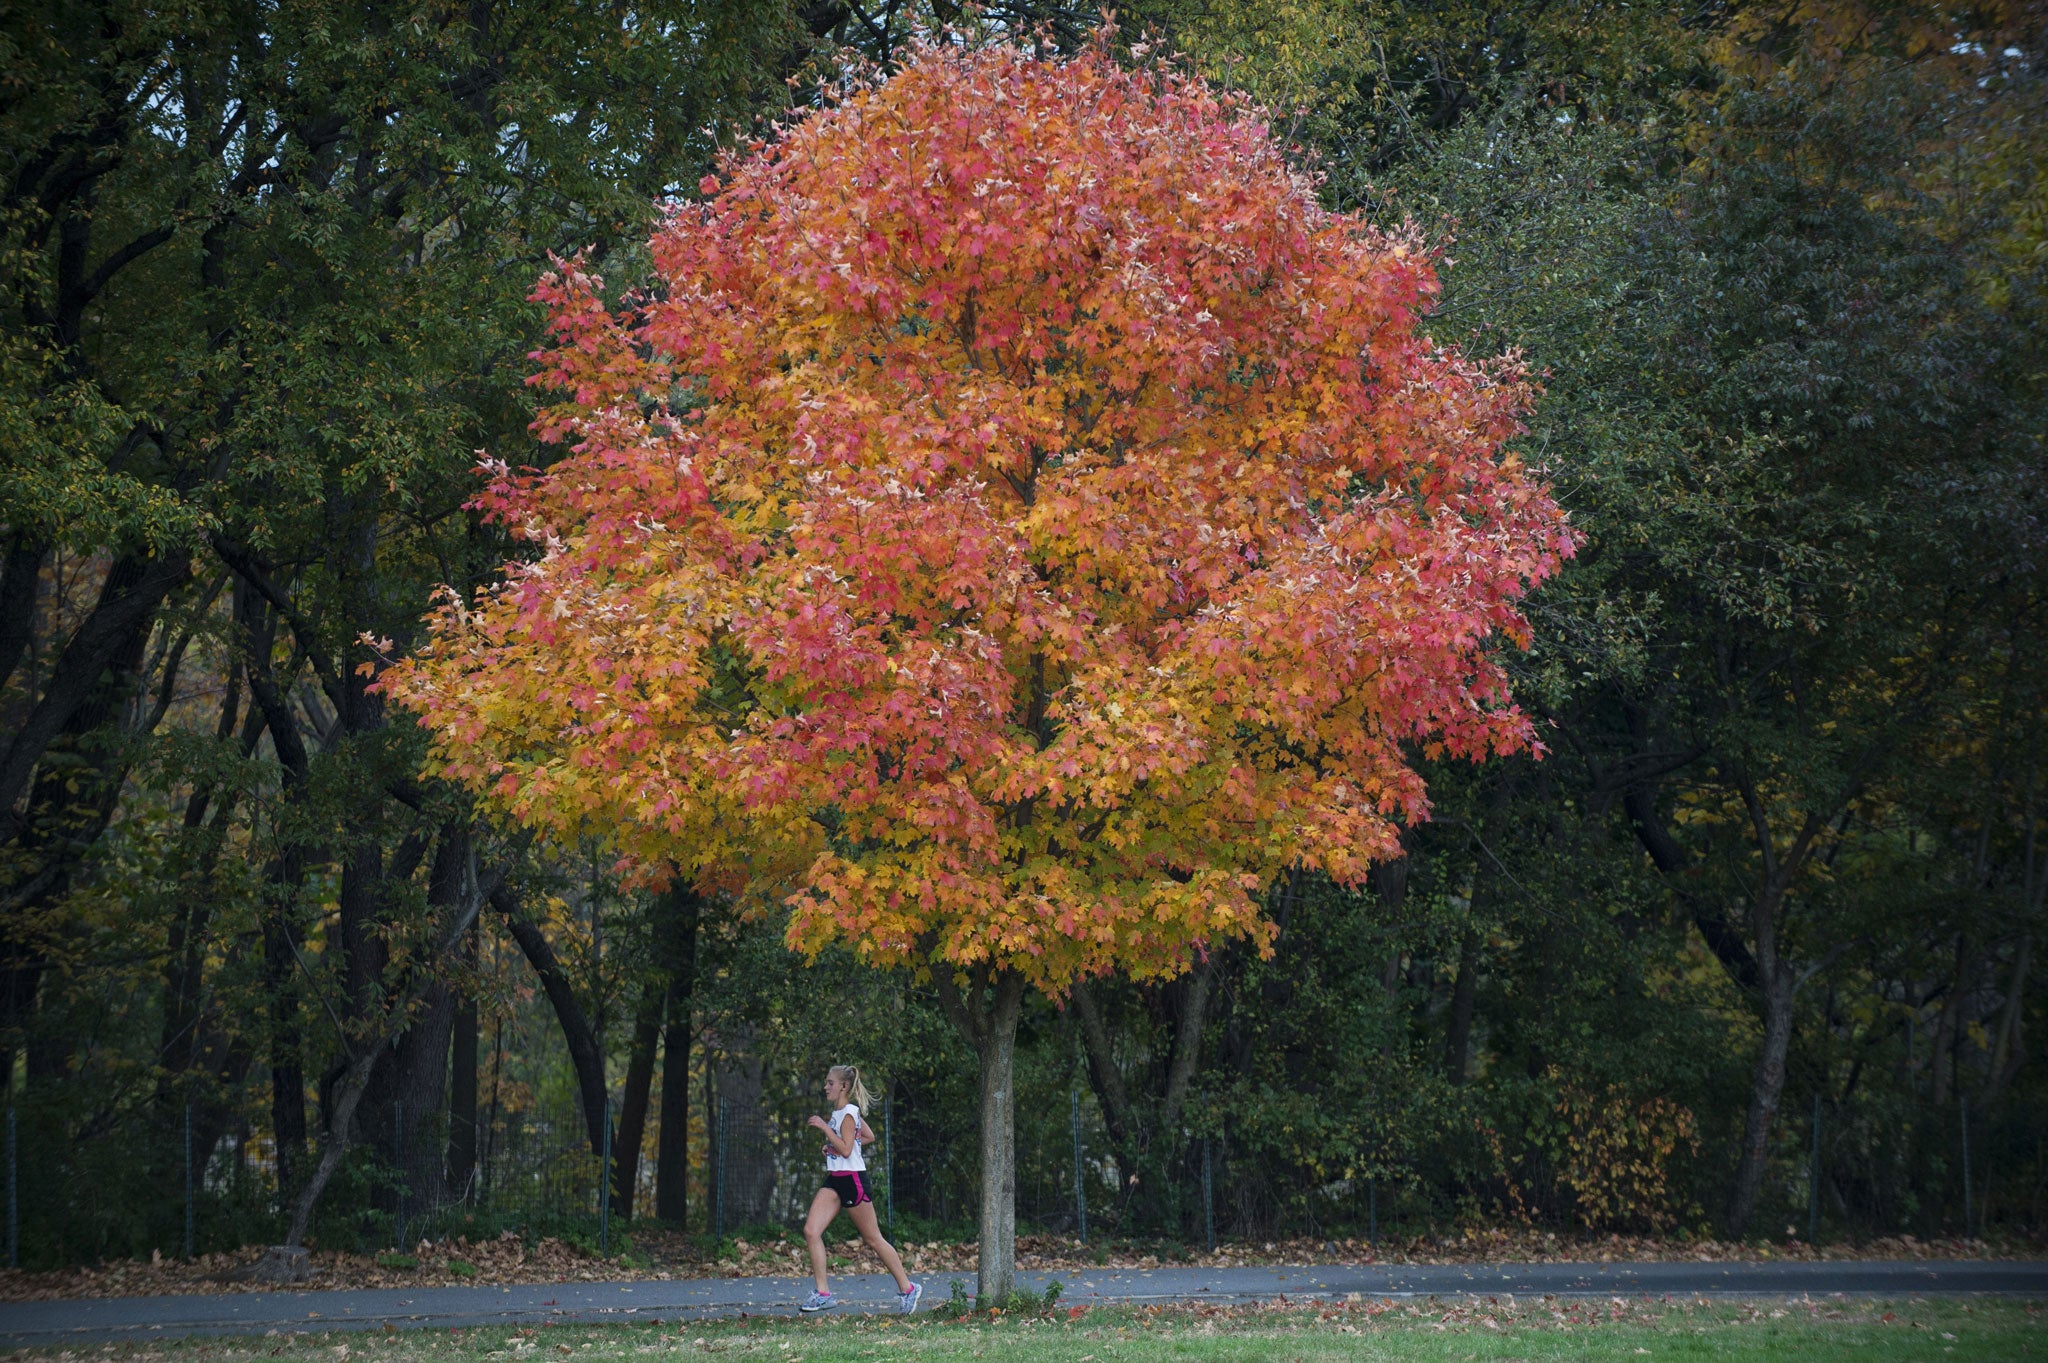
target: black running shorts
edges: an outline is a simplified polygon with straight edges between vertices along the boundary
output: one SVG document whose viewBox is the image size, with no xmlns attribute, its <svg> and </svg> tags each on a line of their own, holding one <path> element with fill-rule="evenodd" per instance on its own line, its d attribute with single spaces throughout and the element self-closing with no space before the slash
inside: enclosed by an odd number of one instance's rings
<svg viewBox="0 0 2048 1363">
<path fill-rule="evenodd" d="M 836 1172 L 827 1174 L 824 1186 L 838 1194 L 843 1207 L 849 1209 L 872 1200 L 863 1174 L 856 1172 Z"/>
</svg>

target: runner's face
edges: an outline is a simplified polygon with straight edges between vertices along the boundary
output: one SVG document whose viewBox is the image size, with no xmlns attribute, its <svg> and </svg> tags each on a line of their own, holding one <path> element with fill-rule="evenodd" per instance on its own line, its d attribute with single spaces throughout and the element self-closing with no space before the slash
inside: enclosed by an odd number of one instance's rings
<svg viewBox="0 0 2048 1363">
<path fill-rule="evenodd" d="M 837 1076 L 828 1075 L 825 1081 L 825 1094 L 829 1102 L 836 1106 L 842 1104 L 847 1087 L 845 1081 Z"/>
</svg>

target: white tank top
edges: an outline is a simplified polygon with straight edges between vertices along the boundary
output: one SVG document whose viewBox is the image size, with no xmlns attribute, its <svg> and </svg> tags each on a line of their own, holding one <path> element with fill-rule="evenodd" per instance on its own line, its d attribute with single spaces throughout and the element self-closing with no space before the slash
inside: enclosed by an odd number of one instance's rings
<svg viewBox="0 0 2048 1363">
<path fill-rule="evenodd" d="M 866 1168 L 861 1144 L 856 1136 L 850 1155 L 844 1157 L 828 1152 L 826 1156 L 826 1170 L 832 1173 L 864 1172 Z M 857 1105 L 848 1104 L 836 1110 L 827 1121 L 834 1136 L 849 1134 L 842 1123 L 849 1121 L 854 1123 L 853 1131 L 857 1131 L 860 1111 Z"/>
</svg>

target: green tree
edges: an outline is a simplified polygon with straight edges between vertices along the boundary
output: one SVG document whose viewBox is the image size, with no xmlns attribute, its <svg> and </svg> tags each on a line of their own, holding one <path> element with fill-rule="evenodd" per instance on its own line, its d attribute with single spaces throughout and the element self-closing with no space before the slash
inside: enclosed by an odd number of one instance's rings
<svg viewBox="0 0 2048 1363">
<path fill-rule="evenodd" d="M 0 1038 L 31 1049 L 33 1077 L 60 1080 L 72 1063 L 50 963 L 136 761 L 203 721 L 221 755 L 265 763 L 244 799 L 210 778 L 168 782 L 169 818 L 218 845 L 239 837 L 261 862 L 262 979 L 247 1021 L 219 1002 L 195 1013 L 219 923 L 204 874 L 167 903 L 166 1025 L 187 1061 L 225 1031 L 259 1042 L 273 1085 L 270 1121 L 287 1184 L 304 1177 L 306 1081 L 317 1077 L 332 1127 L 346 1061 L 391 1040 L 394 1059 L 365 1072 L 372 1106 L 431 1116 L 438 1106 L 453 996 L 437 983 L 418 999 L 419 1018 L 393 1013 L 447 922 L 492 874 L 464 808 L 413 782 L 409 741 L 365 689 L 359 635 L 409 633 L 431 581 L 471 579 L 503 551 L 465 514 L 474 448 L 519 446 L 530 411 L 518 379 L 539 318 L 521 296 L 549 252 L 637 245 L 660 198 L 695 183 L 720 128 L 757 108 L 809 49 L 790 11 L 778 5 L 685 2 L 653 9 L 562 5 L 268 5 L 229 3 L 33 5 L 4 28 L 0 139 L 7 163 L 0 426 L 10 433 L 0 471 L 0 681 L 11 722 L 0 767 L 6 843 L 0 850 Z M 186 702 L 205 690 L 219 701 L 201 722 Z"/>
<path fill-rule="evenodd" d="M 1723 82 L 1674 140 L 1560 119 L 1546 103 L 1468 129 L 1401 176 L 1409 202 L 1459 224 L 1461 262 L 1438 324 L 1504 334 L 1550 372 L 1550 388 L 1532 429 L 1591 543 L 1574 570 L 1535 603 L 1547 642 L 1528 662 L 1592 807 L 1619 808 L 1760 1028 L 1724 1218 L 1740 1234 L 1758 1207 L 1805 988 L 1831 971 L 1875 923 L 1852 907 L 1873 885 L 1844 880 L 1856 839 L 1889 837 L 1878 807 L 1882 789 L 1924 785 L 1924 753 L 1986 657 L 1985 620 L 2025 618 L 2030 588 L 2013 595 L 2028 555 L 2012 533 L 1984 534 L 1988 487 L 2029 488 L 2031 407 L 2012 401 L 2028 348 L 1992 304 L 2008 190 L 1932 172 L 1940 159 L 2019 128 L 2033 96 L 1936 48 L 1924 60 L 1819 52 L 1753 69 L 1724 54 Z M 1974 91 L 1968 118 L 1954 116 L 1958 89 Z"/>
</svg>

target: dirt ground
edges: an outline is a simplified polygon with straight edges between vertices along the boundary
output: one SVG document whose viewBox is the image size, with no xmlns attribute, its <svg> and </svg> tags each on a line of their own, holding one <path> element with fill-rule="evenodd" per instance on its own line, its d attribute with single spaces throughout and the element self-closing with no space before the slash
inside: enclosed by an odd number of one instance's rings
<svg viewBox="0 0 2048 1363">
<path fill-rule="evenodd" d="M 1075 1272 L 1107 1267 L 1359 1264 L 1433 1264 L 1566 1261 L 1589 1262 L 2018 1258 L 2040 1257 L 2048 1248 L 2032 1242 L 1894 1237 L 1813 1247 L 1793 1239 L 1771 1244 L 1628 1236 L 1566 1237 L 1536 1231 L 1499 1229 L 1383 1240 L 1376 1250 L 1364 1240 L 1299 1238 L 1222 1245 L 1213 1254 L 1141 1242 L 1104 1240 L 1084 1245 L 1068 1237 L 1020 1235 L 1017 1258 L 1019 1269 Z M 723 1257 L 710 1258 L 701 1239 L 669 1231 L 638 1229 L 623 1252 L 607 1260 L 552 1238 L 530 1245 L 512 1231 L 493 1239 L 421 1241 L 408 1258 L 314 1250 L 311 1289 L 797 1275 L 808 1272 L 803 1248 L 793 1231 L 781 1239 L 730 1240 Z M 41 1272 L 0 1270 L 0 1301 L 270 1290 L 241 1274 L 263 1254 L 261 1246 L 184 1261 L 160 1257 Z M 898 1247 L 913 1274 L 973 1270 L 977 1254 L 974 1242 L 899 1242 Z M 863 1247 L 850 1242 L 835 1247 L 835 1270 L 880 1271 Z"/>
</svg>

